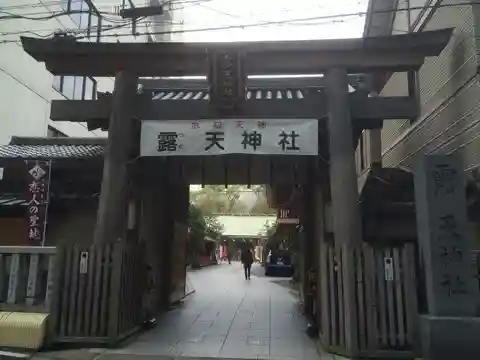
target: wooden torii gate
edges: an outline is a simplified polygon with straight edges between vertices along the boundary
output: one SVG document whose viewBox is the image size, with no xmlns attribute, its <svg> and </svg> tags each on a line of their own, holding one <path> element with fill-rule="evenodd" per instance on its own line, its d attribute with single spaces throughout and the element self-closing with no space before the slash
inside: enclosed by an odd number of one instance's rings
<svg viewBox="0 0 480 360">
<path fill-rule="evenodd" d="M 397 72 L 418 71 L 427 56 L 438 56 L 450 39 L 452 29 L 434 31 L 385 37 L 358 39 L 275 42 L 225 43 L 98 43 L 78 42 L 63 38 L 41 39 L 22 37 L 23 49 L 38 61 L 45 62 L 47 69 L 55 75 L 94 76 L 115 76 L 115 87 L 112 95 L 100 97 L 95 100 L 53 100 L 51 108 L 51 120 L 86 122 L 93 128 L 108 129 L 109 134 L 104 163 L 102 187 L 94 240 L 98 244 L 124 241 L 127 220 L 128 184 L 134 173 L 131 169 L 138 154 L 139 132 L 138 120 L 187 120 L 228 118 L 312 118 L 321 120 L 320 155 L 330 161 L 327 167 L 323 161 L 315 162 L 315 175 L 313 183 L 319 180 L 322 171 L 329 174 L 319 186 L 324 190 L 329 189 L 333 210 L 333 225 L 336 244 L 357 248 L 363 242 L 358 200 L 358 189 L 354 155 L 356 141 L 362 130 L 381 128 L 384 119 L 415 119 L 419 114 L 416 94 L 398 97 L 372 97 L 360 90 L 353 93 L 348 92 L 349 74 L 383 74 Z M 314 91 L 300 99 L 264 99 L 248 98 L 246 94 L 251 84 L 248 75 L 320 74 L 324 74 L 324 78 L 315 80 L 325 91 Z M 139 77 L 163 77 L 207 75 L 210 101 L 184 100 L 154 100 L 148 91 L 138 92 Z M 353 289 L 355 281 L 348 270 L 346 275 L 344 316 L 348 354 L 356 354 L 359 342 L 355 335 L 356 321 Z M 153 204 L 150 217 L 150 237 L 155 232 Z M 320 203 L 314 204 L 315 211 L 324 212 L 325 201 L 320 198 Z M 309 214 L 308 222 L 314 227 L 314 214 Z M 297 88 L 308 88 L 307 80 Z M 310 241 L 309 246 L 313 250 L 315 241 Z M 183 188 L 180 193 L 184 196 L 187 190 Z"/>
</svg>

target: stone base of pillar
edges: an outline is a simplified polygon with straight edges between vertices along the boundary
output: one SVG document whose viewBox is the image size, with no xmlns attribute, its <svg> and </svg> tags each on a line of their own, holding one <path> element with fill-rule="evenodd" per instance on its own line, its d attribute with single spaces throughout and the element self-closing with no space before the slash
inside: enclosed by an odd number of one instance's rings
<svg viewBox="0 0 480 360">
<path fill-rule="evenodd" d="M 479 358 L 480 350 L 480 342 L 477 335 L 480 334 L 480 318 L 474 317 L 448 317 L 422 316 L 421 320 L 423 360 L 449 360 L 453 359 L 472 360 Z"/>
</svg>

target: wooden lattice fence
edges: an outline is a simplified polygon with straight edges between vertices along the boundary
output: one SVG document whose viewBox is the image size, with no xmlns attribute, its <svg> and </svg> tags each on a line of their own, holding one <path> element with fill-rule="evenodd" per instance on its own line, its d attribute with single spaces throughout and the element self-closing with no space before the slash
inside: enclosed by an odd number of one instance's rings
<svg viewBox="0 0 480 360">
<path fill-rule="evenodd" d="M 333 352 L 364 357 L 387 357 L 414 358 L 419 352 L 419 345 L 417 336 L 419 316 L 418 312 L 415 269 L 415 257 L 414 246 L 410 244 L 394 247 L 375 247 L 367 245 L 357 249 L 346 247 L 337 247 L 324 243 L 321 249 L 320 289 L 321 293 L 321 339 L 325 348 Z"/>
</svg>

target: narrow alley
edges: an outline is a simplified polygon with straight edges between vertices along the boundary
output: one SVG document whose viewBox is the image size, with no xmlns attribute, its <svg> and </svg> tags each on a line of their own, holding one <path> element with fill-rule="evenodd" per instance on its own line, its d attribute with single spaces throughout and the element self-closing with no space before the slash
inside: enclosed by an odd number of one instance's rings
<svg viewBox="0 0 480 360">
<path fill-rule="evenodd" d="M 252 270 L 252 278 L 249 282 L 244 279 L 242 265 L 234 261 L 231 265 L 223 264 L 193 272 L 189 272 L 188 276 L 196 292 L 188 298 L 183 305 L 160 318 L 157 327 L 141 335 L 122 349 L 107 351 L 101 358 L 108 358 L 112 355 L 166 355 L 174 357 L 197 357 L 263 359 L 297 359 L 310 360 L 319 359 L 315 344 L 305 333 L 306 322 L 300 312 L 293 292 L 290 288 L 289 279 L 281 278 L 268 278 L 263 275 L 263 268 L 255 264 Z"/>
</svg>

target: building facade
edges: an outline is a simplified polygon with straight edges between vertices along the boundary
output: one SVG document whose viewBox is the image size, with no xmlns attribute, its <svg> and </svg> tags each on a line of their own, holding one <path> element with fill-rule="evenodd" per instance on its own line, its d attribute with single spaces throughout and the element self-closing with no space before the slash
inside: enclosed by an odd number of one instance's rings
<svg viewBox="0 0 480 360">
<path fill-rule="evenodd" d="M 364 37 L 372 37 L 449 28 L 454 29 L 452 37 L 440 56 L 428 58 L 418 72 L 409 74 L 405 73 L 387 74 L 373 78 L 373 84 L 378 96 L 396 96 L 415 95 L 418 101 L 420 117 L 408 120 L 384 120 L 382 129 L 364 131 L 356 149 L 356 163 L 359 176 L 359 188 L 361 192 L 371 174 L 385 174 L 388 169 L 397 187 L 394 191 L 399 196 L 398 186 L 410 195 L 402 195 L 413 202 L 413 180 L 406 174 L 399 174 L 403 170 L 410 171 L 419 156 L 436 153 L 447 154 L 459 153 L 468 183 L 467 190 L 469 219 L 474 237 L 475 248 L 480 250 L 480 214 L 478 210 L 480 191 L 480 87 L 479 64 L 480 44 L 478 31 L 480 24 L 480 5 L 460 0 L 371 0 L 365 26 Z M 415 212 L 413 208 L 408 211 L 409 216 L 400 213 L 384 214 L 385 219 L 382 223 L 399 236 L 412 239 L 416 238 Z"/>
<path fill-rule="evenodd" d="M 439 57 L 428 58 L 417 74 L 413 74 L 415 85 L 410 90 L 416 92 L 420 108 L 420 118 L 408 120 L 385 120 L 382 130 L 365 131 L 357 149 L 357 169 L 360 174 L 366 171 L 373 162 L 382 162 L 383 167 L 400 167 L 411 168 L 417 155 L 435 153 L 461 153 L 465 170 L 472 174 L 480 165 L 480 78 L 478 74 L 480 47 L 478 32 L 480 21 L 480 6 L 461 0 L 371 0 L 364 33 L 365 37 L 425 31 L 446 28 L 455 28 L 450 42 Z M 408 73 L 398 73 L 386 77 L 376 84 L 380 96 L 393 96 L 408 95 Z"/>
<path fill-rule="evenodd" d="M 20 36 L 29 36 L 50 37 L 59 32 L 66 32 L 71 35 L 82 37 L 81 41 L 110 42 L 116 41 L 145 42 L 148 38 L 144 33 L 159 29 L 159 25 L 150 28 L 146 20 L 139 23 L 136 31 L 140 34 L 133 37 L 131 22 L 123 20 L 116 13 L 120 10 L 121 0 L 62 0 L 52 1 L 30 0 L 3 0 L 0 4 L 0 75 L 0 144 L 8 144 L 12 136 L 51 137 L 67 136 L 78 137 L 107 136 L 100 131 L 89 131 L 84 123 L 56 122 L 50 120 L 50 102 L 55 99 L 94 99 L 97 95 L 97 91 L 113 91 L 113 78 L 100 78 L 65 76 L 54 77 L 46 70 L 43 63 L 38 63 L 23 50 L 20 41 Z M 165 24 L 160 17 L 151 21 L 155 24 Z M 145 0 L 137 0 L 133 3 L 137 6 L 145 5 Z M 153 41 L 160 41 L 158 34 Z M 172 15 L 168 14 L 167 18 L 172 19 Z"/>
</svg>

